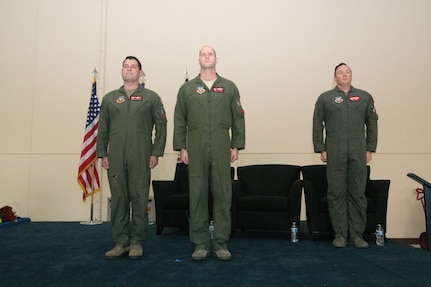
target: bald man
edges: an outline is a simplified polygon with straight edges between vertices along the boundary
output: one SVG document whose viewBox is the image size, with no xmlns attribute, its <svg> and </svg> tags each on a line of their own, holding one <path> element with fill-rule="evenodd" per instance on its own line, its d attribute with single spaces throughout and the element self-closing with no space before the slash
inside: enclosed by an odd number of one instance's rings
<svg viewBox="0 0 431 287">
<path fill-rule="evenodd" d="M 217 74 L 216 69 L 217 59 L 215 50 L 209 46 L 203 46 L 199 52 L 200 74 L 195 78 L 183 84 L 180 88 L 178 93 L 174 116 L 174 135 L 173 142 L 174 150 L 180 151 L 181 160 L 188 165 L 190 205 L 189 230 L 190 240 L 196 246 L 192 256 L 192 260 L 203 260 L 212 253 L 220 260 L 231 260 L 231 254 L 227 246 L 231 230 L 231 214 L 232 184 L 230 170 L 230 164 L 238 159 L 238 151 L 245 147 L 245 127 L 244 112 L 241 105 L 239 92 L 235 84 Z M 213 198 L 213 213 L 211 218 L 208 208 L 208 201 L 210 191 Z M 210 217 L 214 222 L 214 230 L 212 239 L 208 229 Z"/>
</svg>

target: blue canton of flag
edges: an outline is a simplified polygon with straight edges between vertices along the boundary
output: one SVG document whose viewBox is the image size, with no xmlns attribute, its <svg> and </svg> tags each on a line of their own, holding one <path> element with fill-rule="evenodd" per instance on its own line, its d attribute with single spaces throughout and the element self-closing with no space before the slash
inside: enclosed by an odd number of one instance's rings
<svg viewBox="0 0 431 287">
<path fill-rule="evenodd" d="M 92 124 L 93 122 L 98 116 L 100 112 L 100 106 L 97 95 L 96 81 L 94 80 L 92 88 L 92 92 L 90 100 L 90 102 L 88 110 L 86 125 L 86 128 Z"/>
</svg>

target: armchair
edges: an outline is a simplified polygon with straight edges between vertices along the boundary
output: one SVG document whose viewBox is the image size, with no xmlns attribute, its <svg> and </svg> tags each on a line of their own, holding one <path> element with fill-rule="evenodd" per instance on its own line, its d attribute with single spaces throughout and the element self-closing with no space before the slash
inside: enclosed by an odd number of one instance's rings
<svg viewBox="0 0 431 287">
<path fill-rule="evenodd" d="M 232 223 L 234 228 L 244 230 L 290 231 L 292 222 L 300 223 L 301 196 L 302 192 L 302 183 L 300 179 L 300 166 L 268 164 L 237 167 L 237 174 L 238 179 L 234 181 L 233 188 L 233 208 L 232 206 L 233 219 Z"/>
<path fill-rule="evenodd" d="M 302 167 L 302 174 L 305 197 L 306 214 L 307 220 L 307 225 L 313 239 L 317 239 L 321 234 L 332 235 L 334 233 L 329 215 L 327 197 L 327 192 L 326 165 L 310 165 Z M 367 166 L 368 176 L 365 194 L 367 201 L 367 221 L 364 236 L 370 235 L 374 234 L 377 226 L 380 222 L 386 234 L 386 224 L 387 204 L 390 180 L 370 180 L 370 166 Z"/>
<path fill-rule="evenodd" d="M 189 195 L 188 167 L 183 163 L 178 163 L 176 168 L 174 180 L 153 180 L 152 183 L 154 193 L 156 217 L 156 234 L 160 235 L 165 227 L 179 228 L 186 230 L 188 229 Z M 209 199 L 209 212 L 212 213 L 212 198 L 210 194 Z M 233 179 L 235 170 L 231 166 L 231 178 Z"/>
<path fill-rule="evenodd" d="M 187 165 L 178 162 L 175 173 L 174 180 L 153 180 L 152 183 L 154 195 L 156 216 L 156 234 L 160 235 L 165 227 L 171 227 L 183 229 L 188 229 L 188 217 L 187 212 L 189 207 L 188 184 L 188 174 Z"/>
</svg>

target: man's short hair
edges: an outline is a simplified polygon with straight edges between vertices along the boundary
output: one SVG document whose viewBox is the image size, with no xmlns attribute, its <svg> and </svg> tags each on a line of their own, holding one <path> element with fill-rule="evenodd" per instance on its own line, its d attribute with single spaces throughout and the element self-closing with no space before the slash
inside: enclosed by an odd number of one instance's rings
<svg viewBox="0 0 431 287">
<path fill-rule="evenodd" d="M 335 68 L 334 71 L 334 75 L 335 75 L 337 70 L 340 66 L 345 65 L 347 66 L 347 64 L 342 62 L 343 63 L 338 64 Z"/>
<path fill-rule="evenodd" d="M 139 59 L 134 56 L 127 56 L 123 61 L 123 65 L 125 61 L 128 60 L 136 60 L 138 64 L 139 68 L 139 70 L 142 70 L 142 66 L 140 61 L 139 60 Z"/>
</svg>

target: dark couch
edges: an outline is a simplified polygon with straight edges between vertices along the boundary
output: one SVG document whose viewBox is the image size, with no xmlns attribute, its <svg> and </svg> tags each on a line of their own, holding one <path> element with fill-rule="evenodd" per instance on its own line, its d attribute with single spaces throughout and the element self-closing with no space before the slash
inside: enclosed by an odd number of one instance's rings
<svg viewBox="0 0 431 287">
<path fill-rule="evenodd" d="M 154 195 L 156 214 L 156 224 L 157 228 L 156 232 L 159 236 L 165 227 L 171 227 L 183 229 L 188 228 L 188 218 L 187 213 L 189 204 L 188 189 L 188 176 L 187 167 L 185 164 L 179 163 L 176 168 L 174 180 L 153 180 L 152 183 Z"/>
<path fill-rule="evenodd" d="M 237 179 L 233 184 L 232 223 L 234 228 L 244 230 L 255 230 L 290 231 L 292 222 L 300 223 L 300 217 L 302 186 L 300 178 L 300 166 L 276 164 L 265 164 L 261 165 L 256 165 L 242 166 L 237 168 Z"/>
<path fill-rule="evenodd" d="M 334 233 L 329 216 L 327 197 L 327 192 L 326 165 L 311 165 L 302 167 L 302 176 L 305 196 L 305 200 L 307 223 L 308 228 L 313 238 L 316 239 L 321 235 L 333 235 Z M 386 234 L 386 224 L 387 204 L 390 180 L 370 180 L 370 168 L 368 165 L 368 176 L 365 194 L 367 199 L 367 222 L 364 236 L 370 236 L 374 234 L 378 223 L 382 224 Z"/>
<path fill-rule="evenodd" d="M 186 230 L 188 229 L 189 193 L 188 172 L 187 165 L 182 163 L 178 163 L 176 168 L 174 180 L 153 180 L 152 183 L 155 201 L 156 217 L 156 234 L 160 235 L 165 227 L 178 228 Z M 210 194 L 209 199 L 209 213 L 212 214 L 212 198 Z M 231 177 L 234 178 L 234 168 L 231 166 Z"/>
</svg>

